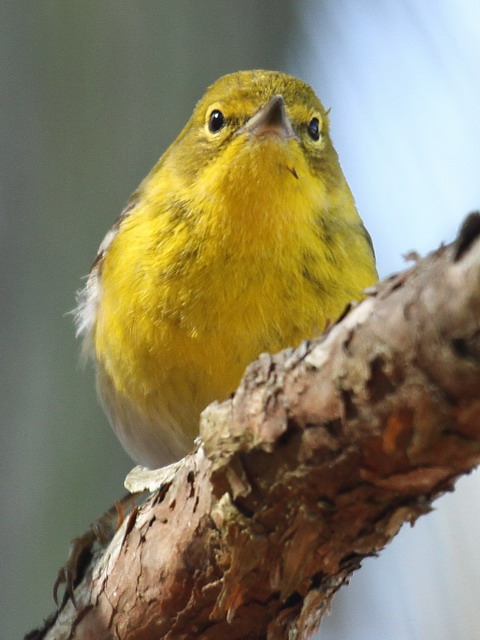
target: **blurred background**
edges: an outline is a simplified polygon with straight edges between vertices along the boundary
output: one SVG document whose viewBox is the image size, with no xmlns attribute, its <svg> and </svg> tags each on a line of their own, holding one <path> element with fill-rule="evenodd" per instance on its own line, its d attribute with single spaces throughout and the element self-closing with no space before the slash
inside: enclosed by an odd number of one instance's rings
<svg viewBox="0 0 480 640">
<path fill-rule="evenodd" d="M 0 247 L 0 464 L 3 489 L 0 496 L 0 638 L 20 638 L 53 609 L 52 585 L 72 537 L 79 534 L 123 492 L 123 478 L 132 465 L 111 432 L 96 402 L 92 368 L 81 371 L 69 310 L 101 240 L 131 192 L 182 127 L 205 88 L 223 73 L 250 68 L 272 68 L 292 73 L 311 83 L 331 113 L 332 135 L 360 211 L 375 243 L 381 277 L 404 267 L 402 255 L 414 248 L 422 254 L 452 239 L 465 213 L 480 206 L 480 5 L 477 0 L 363 0 L 282 0 L 218 0 L 157 2 L 152 0 L 87 0 L 67 3 L 53 0 L 1 1 L 0 6 L 0 134 L 1 138 Z M 480 638 L 479 473 L 459 481 L 456 492 L 438 500 L 436 511 L 402 532 L 379 559 L 369 559 L 336 598 L 331 615 L 322 623 L 322 640 L 451 640 Z"/>
</svg>

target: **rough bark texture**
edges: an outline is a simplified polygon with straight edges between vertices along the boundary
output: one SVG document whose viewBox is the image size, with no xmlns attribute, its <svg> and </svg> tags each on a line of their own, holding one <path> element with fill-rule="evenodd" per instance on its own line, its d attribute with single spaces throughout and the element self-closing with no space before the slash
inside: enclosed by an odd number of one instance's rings
<svg viewBox="0 0 480 640">
<path fill-rule="evenodd" d="M 203 414 L 201 426 L 202 446 L 182 462 L 172 481 L 150 497 L 121 528 L 108 548 L 92 563 L 75 593 L 78 610 L 69 601 L 34 638 L 114 638 L 136 640 L 306 638 L 316 629 L 332 597 L 365 556 L 379 552 L 404 524 L 429 511 L 433 498 L 452 488 L 455 479 L 480 462 L 480 263 L 479 218 L 469 218 L 455 245 L 444 247 L 400 274 L 386 280 L 322 338 L 256 361 L 248 369 L 235 395 L 222 403 L 214 403 Z"/>
</svg>

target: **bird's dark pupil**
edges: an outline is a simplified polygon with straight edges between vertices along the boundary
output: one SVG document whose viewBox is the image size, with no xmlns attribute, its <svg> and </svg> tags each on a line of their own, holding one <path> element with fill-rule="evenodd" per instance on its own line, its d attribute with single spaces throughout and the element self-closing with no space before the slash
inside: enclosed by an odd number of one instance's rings
<svg viewBox="0 0 480 640">
<path fill-rule="evenodd" d="M 320 135 L 319 126 L 319 122 L 317 118 L 313 118 L 308 125 L 307 129 L 308 131 L 309 136 L 314 140 L 318 140 Z"/>
<path fill-rule="evenodd" d="M 210 115 L 209 120 L 209 128 L 212 133 L 218 132 L 223 126 L 225 122 L 224 116 L 223 116 L 222 112 L 218 110 L 214 110 Z"/>
</svg>

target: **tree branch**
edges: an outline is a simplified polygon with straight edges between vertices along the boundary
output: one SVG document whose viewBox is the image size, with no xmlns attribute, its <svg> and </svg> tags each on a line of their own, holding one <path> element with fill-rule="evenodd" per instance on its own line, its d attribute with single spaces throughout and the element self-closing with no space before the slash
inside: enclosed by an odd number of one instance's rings
<svg viewBox="0 0 480 640">
<path fill-rule="evenodd" d="M 69 601 L 35 638 L 119 638 L 132 640 L 198 638 L 211 640 L 307 638 L 317 627 L 334 594 L 365 557 L 379 552 L 395 535 L 402 525 L 429 511 L 432 499 L 451 488 L 457 476 L 469 472 L 480 459 L 480 214 L 466 222 L 456 244 L 441 248 L 405 271 L 382 282 L 369 296 L 320 338 L 274 355 L 264 355 L 249 367 L 234 397 L 205 409 L 201 422 L 202 445 L 181 463 L 173 479 L 151 496 L 120 528 L 109 547 L 92 563 L 75 593 L 78 610 Z"/>
</svg>

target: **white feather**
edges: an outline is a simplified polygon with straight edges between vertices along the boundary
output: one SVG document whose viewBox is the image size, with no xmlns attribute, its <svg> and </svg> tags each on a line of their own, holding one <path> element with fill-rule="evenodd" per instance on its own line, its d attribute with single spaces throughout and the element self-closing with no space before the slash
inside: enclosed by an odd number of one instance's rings
<svg viewBox="0 0 480 640">
<path fill-rule="evenodd" d="M 76 336 L 82 338 L 82 360 L 86 360 L 92 354 L 93 344 L 93 335 L 95 327 L 98 309 L 101 298 L 102 289 L 101 282 L 101 266 L 103 258 L 118 231 L 117 224 L 108 231 L 100 245 L 94 265 L 87 279 L 85 287 L 77 292 L 77 305 L 73 312 L 76 331 Z"/>
</svg>

